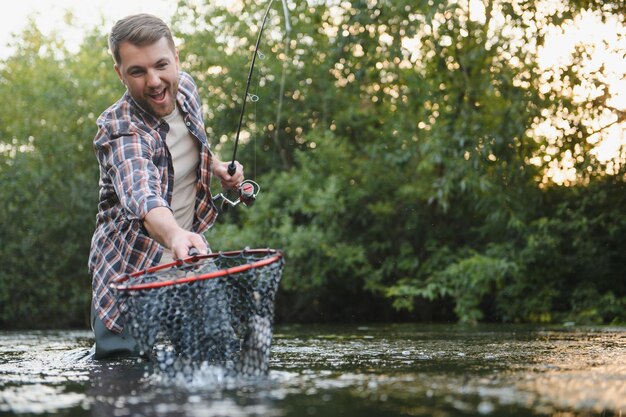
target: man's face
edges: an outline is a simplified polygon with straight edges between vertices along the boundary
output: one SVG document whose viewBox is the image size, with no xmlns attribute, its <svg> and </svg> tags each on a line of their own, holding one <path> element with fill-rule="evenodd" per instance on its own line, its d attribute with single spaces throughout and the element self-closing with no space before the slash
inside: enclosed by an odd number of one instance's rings
<svg viewBox="0 0 626 417">
<path fill-rule="evenodd" d="M 115 69 L 120 79 L 126 86 L 133 99 L 144 109 L 159 117 L 168 116 L 175 108 L 175 102 L 178 89 L 179 69 L 179 62 L 178 51 L 172 50 L 166 38 L 162 38 L 151 45 L 137 46 L 127 42 L 121 43 L 119 47 L 120 63 L 115 65 Z"/>
</svg>

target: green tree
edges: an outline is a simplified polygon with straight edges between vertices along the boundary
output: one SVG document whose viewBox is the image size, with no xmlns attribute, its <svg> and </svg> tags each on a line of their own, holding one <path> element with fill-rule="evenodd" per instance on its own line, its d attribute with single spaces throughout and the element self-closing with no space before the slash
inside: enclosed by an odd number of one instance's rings
<svg viewBox="0 0 626 417">
<path fill-rule="evenodd" d="M 15 54 L 7 59 L 0 68 L 0 94 L 7 99 L 2 101 L 0 115 L 0 201 L 4 202 L 0 215 L 0 234 L 2 238 L 0 257 L 3 266 L 0 271 L 0 322 L 3 327 L 33 327 L 42 328 L 86 325 L 88 321 L 91 282 L 86 266 L 97 201 L 97 171 L 91 141 L 95 133 L 95 118 L 111 101 L 117 85 L 103 39 L 95 34 L 87 36 L 83 48 L 76 54 L 68 52 L 56 36 L 44 37 L 34 25 L 20 35 Z M 96 49 L 92 45 L 104 45 Z"/>
<path fill-rule="evenodd" d="M 255 206 L 224 213 L 207 236 L 214 250 L 239 249 L 247 246 L 283 248 L 288 258 L 277 306 L 278 320 L 389 320 L 401 318 L 518 321 L 571 320 L 594 323 L 625 321 L 626 287 L 616 278 L 624 276 L 623 243 L 626 221 L 623 213 L 625 150 L 608 162 L 594 154 L 595 141 L 608 127 L 624 124 L 624 111 L 612 102 L 608 69 L 580 70 L 592 52 L 586 44 L 578 45 L 567 62 L 547 69 L 539 65 L 538 54 L 551 27 L 564 27 L 578 20 L 585 10 L 624 26 L 624 2 L 587 0 L 555 3 L 485 0 L 481 2 L 354 0 L 289 2 L 291 31 L 287 33 L 280 2 L 274 2 L 261 43 L 251 91 L 244 117 L 237 158 L 245 164 L 247 176 L 260 182 L 262 189 Z M 93 31 L 77 53 L 70 53 L 56 36 L 46 38 L 35 29 L 20 33 L 15 54 L 0 64 L 0 107 L 0 236 L 0 322 L 3 327 L 78 326 L 87 322 L 90 280 L 85 267 L 97 204 L 97 166 L 91 145 L 97 115 L 122 94 L 103 37 Z M 206 129 L 215 150 L 224 159 L 230 159 L 250 63 L 264 8 L 251 1 L 224 4 L 181 3 L 173 25 L 179 41 L 183 68 L 195 77 L 205 104 Z M 575 176 L 568 182 L 556 183 L 552 169 L 567 167 Z M 550 125 L 550 136 L 539 127 Z"/>
<path fill-rule="evenodd" d="M 532 251 L 528 246 L 540 218 L 555 216 L 556 205 L 545 207 L 559 190 L 540 186 L 548 168 L 544 156 L 556 148 L 556 159 L 572 155 L 579 160 L 577 171 L 581 179 L 605 174 L 587 139 L 591 133 L 583 121 L 610 109 L 602 96 L 582 105 L 568 91 L 585 81 L 574 71 L 585 55 L 581 52 L 567 69 L 568 81 L 545 92 L 545 72 L 537 64 L 537 49 L 542 43 L 549 23 L 562 24 L 580 13 L 581 4 L 571 2 L 551 11 L 541 2 L 484 2 L 484 16 L 475 15 L 466 2 L 368 1 L 299 3 L 290 5 L 294 29 L 286 46 L 278 8 L 269 20 L 269 34 L 261 42 L 266 58 L 257 68 L 256 81 L 262 91 L 276 91 L 283 61 L 287 67 L 283 110 L 285 122 L 277 133 L 272 118 L 278 103 L 267 93 L 245 119 L 245 129 L 261 137 L 240 152 L 243 162 L 255 160 L 255 172 L 268 191 L 251 211 L 233 216 L 227 234 L 210 236 L 218 246 L 267 245 L 285 248 L 289 261 L 282 289 L 312 310 L 322 302 L 339 316 L 346 306 L 368 318 L 390 316 L 384 305 L 368 314 L 372 294 L 387 294 L 399 308 L 419 308 L 424 299 L 454 299 L 459 320 L 472 321 L 483 319 L 533 320 L 545 311 L 571 311 L 573 304 L 554 301 L 571 295 L 571 290 L 556 285 L 567 273 L 531 284 L 533 290 L 547 281 L 558 287 L 527 301 L 531 308 L 508 311 L 511 289 L 524 287 L 529 275 L 537 272 L 530 257 L 517 256 Z M 213 5 L 181 10 L 180 27 L 199 27 L 201 31 L 181 35 L 185 40 L 183 50 L 191 62 L 187 68 L 196 76 L 209 96 L 209 130 L 230 150 L 245 79 L 245 71 L 254 43 L 261 10 L 246 2 L 235 10 Z M 545 119 L 567 117 L 570 127 L 555 144 L 533 133 L 536 126 Z M 619 14 L 619 2 L 591 4 L 606 15 Z M 593 283 L 593 273 L 582 280 Z"/>
</svg>

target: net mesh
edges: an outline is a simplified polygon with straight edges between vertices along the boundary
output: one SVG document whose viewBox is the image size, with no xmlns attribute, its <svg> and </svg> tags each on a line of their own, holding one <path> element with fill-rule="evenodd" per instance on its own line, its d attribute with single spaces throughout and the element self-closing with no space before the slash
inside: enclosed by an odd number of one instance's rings
<svg viewBox="0 0 626 417">
<path fill-rule="evenodd" d="M 136 340 L 142 355 L 146 356 L 164 373 L 171 376 L 178 374 L 191 374 L 202 366 L 215 365 L 224 369 L 228 375 L 254 377 L 266 375 L 268 371 L 271 346 L 275 296 L 281 276 L 284 262 L 280 252 L 269 250 L 251 250 L 199 256 L 162 269 L 158 268 L 123 277 L 123 281 L 114 284 L 124 318 L 131 334 Z"/>
</svg>

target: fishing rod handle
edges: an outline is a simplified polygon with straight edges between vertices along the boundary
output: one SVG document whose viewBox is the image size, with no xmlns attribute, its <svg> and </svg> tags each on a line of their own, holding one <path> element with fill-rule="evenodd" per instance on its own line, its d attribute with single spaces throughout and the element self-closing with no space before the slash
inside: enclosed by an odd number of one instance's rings
<svg viewBox="0 0 626 417">
<path fill-rule="evenodd" d="M 227 171 L 230 176 L 234 175 L 236 171 L 236 166 L 234 160 L 228 165 Z"/>
</svg>

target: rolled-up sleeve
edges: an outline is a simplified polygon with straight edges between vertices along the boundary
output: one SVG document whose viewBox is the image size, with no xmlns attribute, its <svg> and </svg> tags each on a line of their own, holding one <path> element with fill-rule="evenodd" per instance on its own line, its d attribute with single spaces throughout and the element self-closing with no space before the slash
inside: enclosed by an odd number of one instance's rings
<svg viewBox="0 0 626 417">
<path fill-rule="evenodd" d="M 165 158 L 164 148 L 155 146 L 156 140 L 148 135 L 136 133 L 123 135 L 117 134 L 111 134 L 106 141 L 96 142 L 96 151 L 101 166 L 106 167 L 107 175 L 121 204 L 128 218 L 142 220 L 150 210 L 159 207 L 170 207 L 165 197 L 167 183 L 154 162 L 154 159 Z"/>
</svg>

